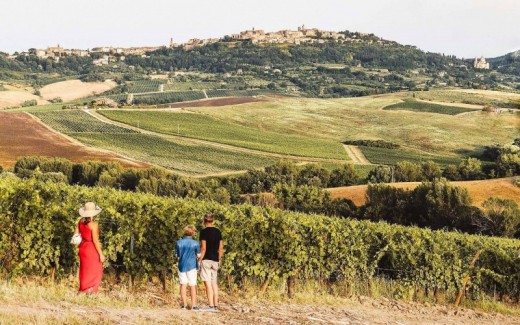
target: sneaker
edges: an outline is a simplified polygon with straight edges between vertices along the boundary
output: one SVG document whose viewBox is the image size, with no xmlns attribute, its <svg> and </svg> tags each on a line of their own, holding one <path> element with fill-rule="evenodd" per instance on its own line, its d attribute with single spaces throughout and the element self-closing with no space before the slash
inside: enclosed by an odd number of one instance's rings
<svg viewBox="0 0 520 325">
<path fill-rule="evenodd" d="M 217 311 L 215 307 L 213 306 L 208 306 L 204 308 L 203 311 L 208 312 L 215 312 Z"/>
<path fill-rule="evenodd" d="M 187 306 L 181 306 L 181 310 L 187 310 Z"/>
<path fill-rule="evenodd" d="M 193 306 L 191 310 L 194 311 L 200 311 L 200 308 L 197 306 Z"/>
</svg>

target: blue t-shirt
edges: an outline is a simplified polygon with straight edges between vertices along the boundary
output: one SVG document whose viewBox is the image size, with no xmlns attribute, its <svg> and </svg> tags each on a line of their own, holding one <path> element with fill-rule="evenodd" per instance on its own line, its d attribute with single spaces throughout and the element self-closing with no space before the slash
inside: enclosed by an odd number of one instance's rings
<svg viewBox="0 0 520 325">
<path fill-rule="evenodd" d="M 197 268 L 197 256 L 200 252 L 200 244 L 195 240 L 189 237 L 185 237 L 182 239 L 176 242 L 175 253 L 179 257 L 179 261 L 178 266 L 179 272 L 187 272 Z"/>
</svg>

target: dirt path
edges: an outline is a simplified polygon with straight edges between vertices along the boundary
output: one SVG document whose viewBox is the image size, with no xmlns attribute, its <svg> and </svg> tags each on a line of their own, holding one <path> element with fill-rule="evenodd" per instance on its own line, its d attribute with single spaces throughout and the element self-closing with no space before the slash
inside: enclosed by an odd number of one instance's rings
<svg viewBox="0 0 520 325">
<path fill-rule="evenodd" d="M 359 148 L 359 147 L 351 145 L 343 145 L 347 153 L 351 159 L 354 164 L 366 165 L 370 165 L 371 163 L 370 162 L 365 156 Z"/>
<path fill-rule="evenodd" d="M 341 305 L 317 305 L 259 302 L 250 303 L 226 302 L 221 304 L 220 311 L 215 313 L 181 310 L 175 305 L 145 308 L 139 307 L 127 307 L 119 308 L 108 305 L 102 307 L 96 306 L 89 307 L 69 302 L 47 302 L 7 304 L 0 305 L 0 325 L 3 319 L 16 319 L 22 323 L 26 320 L 30 323 L 42 323 L 64 324 L 77 320 L 90 324 L 217 324 L 357 324 L 393 324 L 397 325 L 408 324 L 519 324 L 520 318 L 509 316 L 488 314 L 463 308 L 456 309 L 451 307 L 414 303 L 405 303 L 384 299 L 370 299 L 363 296 L 347 301 Z"/>
<path fill-rule="evenodd" d="M 86 110 L 87 113 L 103 122 L 134 130 L 144 134 L 152 135 L 160 137 L 170 141 L 177 141 L 180 139 L 196 144 L 212 146 L 228 150 L 275 158 L 282 159 L 289 159 L 301 161 L 314 162 L 343 163 L 352 162 L 346 160 L 322 158 L 278 154 L 259 150 L 251 149 L 204 140 L 174 135 L 155 132 L 136 127 L 109 119 L 95 111 L 91 110 Z"/>
</svg>

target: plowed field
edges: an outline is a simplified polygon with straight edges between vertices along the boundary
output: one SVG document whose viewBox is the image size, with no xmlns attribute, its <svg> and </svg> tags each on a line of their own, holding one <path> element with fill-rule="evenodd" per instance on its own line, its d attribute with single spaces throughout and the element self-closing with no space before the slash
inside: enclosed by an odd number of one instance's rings
<svg viewBox="0 0 520 325">
<path fill-rule="evenodd" d="M 77 162 L 92 160 L 105 161 L 118 161 L 123 165 L 129 167 L 146 167 L 147 165 L 143 163 L 131 160 L 111 152 L 98 150 L 86 147 L 60 134 L 49 129 L 45 126 L 29 115 L 24 113 L 12 113 L 0 112 L 0 164 L 4 167 L 12 167 L 18 158 L 25 156 L 35 156 L 62 157 Z"/>
</svg>

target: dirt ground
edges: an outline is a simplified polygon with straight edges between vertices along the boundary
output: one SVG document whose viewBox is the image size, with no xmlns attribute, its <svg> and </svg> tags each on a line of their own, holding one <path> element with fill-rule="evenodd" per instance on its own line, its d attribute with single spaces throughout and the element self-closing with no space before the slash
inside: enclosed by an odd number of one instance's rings
<svg viewBox="0 0 520 325">
<path fill-rule="evenodd" d="M 385 299 L 372 299 L 365 297 L 357 297 L 347 301 L 340 305 L 318 305 L 266 302 L 259 301 L 248 303 L 228 301 L 222 302 L 218 312 L 196 312 L 189 310 L 182 310 L 176 305 L 167 304 L 157 307 L 112 307 L 108 304 L 101 307 L 93 301 L 94 306 L 87 306 L 66 301 L 7 304 L 0 305 L 0 324 L 4 324 L 2 319 L 32 319 L 42 324 L 51 323 L 55 324 L 76 323 L 76 320 L 91 324 L 248 324 L 392 324 L 396 325 L 411 324 L 520 324 L 520 318 L 498 314 L 489 314 L 468 309 L 443 306 L 436 306 L 420 303 L 406 303 Z"/>
<path fill-rule="evenodd" d="M 116 87 L 117 85 L 114 81 L 108 80 L 104 82 L 92 82 L 86 83 L 79 80 L 69 80 L 67 81 L 59 82 L 44 86 L 40 91 L 42 98 L 48 100 L 60 97 L 64 101 L 69 101 L 92 95 L 93 93 L 98 94 L 105 92 Z"/>
<path fill-rule="evenodd" d="M 175 108 L 200 107 L 216 107 L 232 105 L 237 105 L 247 103 L 251 103 L 264 101 L 266 100 L 258 98 L 252 97 L 227 97 L 225 98 L 219 98 L 211 99 L 196 101 L 175 103 L 166 105 L 162 105 L 160 106 Z"/>
<path fill-rule="evenodd" d="M 499 179 L 484 180 L 472 181 L 449 182 L 453 185 L 464 187 L 468 189 L 473 205 L 480 206 L 486 200 L 491 197 L 496 197 L 515 200 L 520 205 L 520 188 L 514 185 L 511 178 L 503 178 Z M 366 198 L 367 185 L 333 188 L 329 189 L 332 198 L 349 198 L 358 206 L 365 204 Z M 420 182 L 408 182 L 406 183 L 394 183 L 390 185 L 400 188 L 411 190 L 420 184 Z"/>
<path fill-rule="evenodd" d="M 14 113 L 0 112 L 0 164 L 4 167 L 13 167 L 17 158 L 25 156 L 35 156 L 62 157 L 77 162 L 92 160 L 105 161 L 116 161 L 127 167 L 146 167 L 148 165 L 130 160 L 116 154 L 110 152 L 91 149 L 70 140 L 64 136 L 50 130 L 29 115 L 24 113 Z"/>
</svg>

